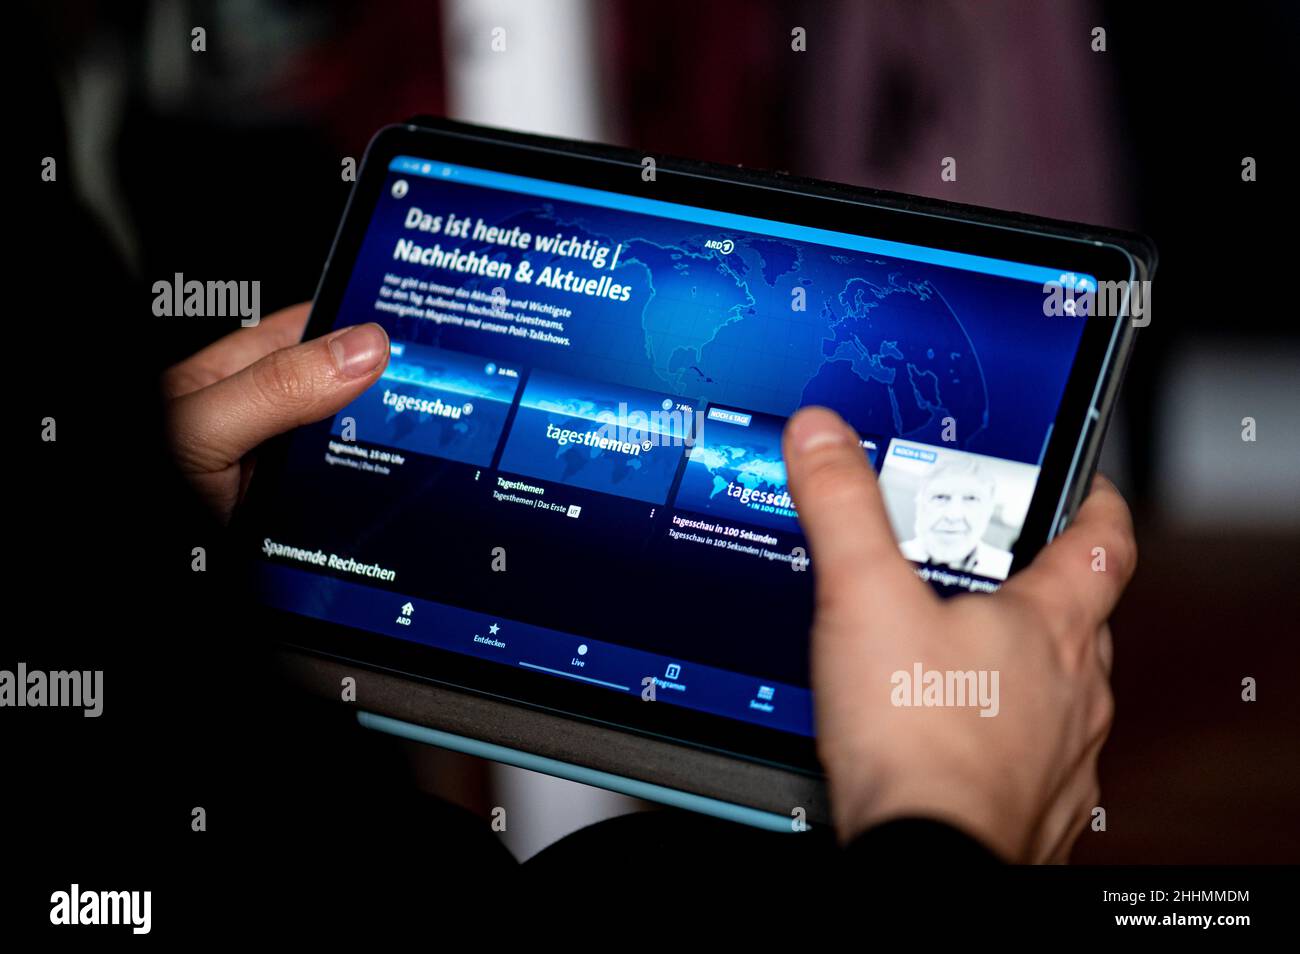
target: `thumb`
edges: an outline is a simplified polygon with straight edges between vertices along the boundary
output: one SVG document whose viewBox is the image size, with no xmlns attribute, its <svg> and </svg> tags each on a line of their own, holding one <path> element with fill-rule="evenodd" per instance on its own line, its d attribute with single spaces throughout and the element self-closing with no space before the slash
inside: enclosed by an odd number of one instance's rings
<svg viewBox="0 0 1300 954">
<path fill-rule="evenodd" d="M 379 324 L 369 323 L 344 329 L 315 340 L 272 352 L 241 371 L 197 391 L 176 398 L 169 407 L 169 426 L 178 455 L 190 469 L 201 472 L 219 472 L 235 463 L 269 438 L 336 413 L 374 383 L 386 365 L 390 348 L 387 334 Z"/>
<path fill-rule="evenodd" d="M 797 412 L 787 424 L 782 444 L 790 491 L 814 560 L 818 602 L 823 606 L 852 599 L 880 606 L 899 600 L 906 592 L 926 590 L 897 546 L 876 478 L 856 433 L 834 412 L 822 407 L 806 407 Z"/>
</svg>

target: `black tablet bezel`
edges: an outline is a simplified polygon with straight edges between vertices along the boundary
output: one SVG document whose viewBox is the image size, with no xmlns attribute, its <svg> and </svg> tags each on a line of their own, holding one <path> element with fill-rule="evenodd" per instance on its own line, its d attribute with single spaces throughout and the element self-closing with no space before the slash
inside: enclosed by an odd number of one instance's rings
<svg viewBox="0 0 1300 954">
<path fill-rule="evenodd" d="M 559 141 L 439 122 L 386 127 L 370 143 L 320 283 L 304 337 L 312 338 L 330 331 L 392 158 L 407 155 L 817 227 L 1086 273 L 1102 281 L 1134 281 L 1143 265 L 1140 238 L 942 203 L 659 157 L 653 183 L 642 179 L 642 156 L 626 150 Z M 819 773 L 814 740 L 769 728 L 670 705 L 646 705 L 636 698 L 415 643 L 256 606 L 253 611 L 284 643 L 345 660 L 528 707 L 811 774 Z M 1099 405 L 1110 377 L 1119 372 L 1129 324 L 1120 318 L 1053 318 L 1087 321 L 1021 537 L 1012 572 L 1027 562 L 1060 526 L 1064 503 L 1091 464 L 1083 458 L 1090 432 L 1103 424 L 1107 408 Z M 285 440 L 264 448 L 237 526 L 254 531 L 257 510 L 283 463 Z"/>
</svg>

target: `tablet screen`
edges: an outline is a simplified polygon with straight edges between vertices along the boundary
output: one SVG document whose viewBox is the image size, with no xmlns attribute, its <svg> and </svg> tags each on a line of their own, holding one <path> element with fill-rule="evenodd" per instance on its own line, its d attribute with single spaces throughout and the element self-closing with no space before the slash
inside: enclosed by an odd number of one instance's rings
<svg viewBox="0 0 1300 954">
<path fill-rule="evenodd" d="M 531 672 L 805 736 L 813 732 L 807 653 L 812 566 L 787 486 L 779 443 L 784 422 L 802 404 L 834 407 L 858 432 L 880 482 L 902 551 L 941 591 L 990 590 L 1007 577 L 1085 322 L 1045 315 L 1046 286 L 1087 292 L 1094 277 L 1069 271 L 812 228 L 636 196 L 403 155 L 391 160 L 341 300 L 335 327 L 378 321 L 392 338 L 392 357 L 381 380 L 331 420 L 292 435 L 278 495 L 258 526 L 260 595 L 278 609 Z"/>
</svg>

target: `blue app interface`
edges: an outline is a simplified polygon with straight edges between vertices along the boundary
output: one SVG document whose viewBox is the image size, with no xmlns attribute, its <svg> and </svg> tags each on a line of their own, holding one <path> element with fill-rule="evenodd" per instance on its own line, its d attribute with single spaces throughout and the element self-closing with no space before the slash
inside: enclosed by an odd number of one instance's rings
<svg viewBox="0 0 1300 954">
<path fill-rule="evenodd" d="M 388 329 L 393 354 L 381 379 L 333 419 L 295 433 L 277 503 L 267 510 L 258 571 L 263 599 L 281 609 L 475 657 L 597 690 L 635 695 L 805 736 L 814 734 L 807 656 L 813 573 L 781 455 L 781 429 L 798 406 L 834 407 L 857 431 L 879 481 L 901 550 L 923 577 L 946 591 L 995 589 L 1006 577 L 1083 328 L 1083 318 L 1050 317 L 1043 306 L 1049 287 L 1087 288 L 1091 275 L 853 235 L 660 201 L 652 193 L 625 195 L 403 155 L 392 161 L 344 294 L 336 328 L 373 320 Z"/>
<path fill-rule="evenodd" d="M 785 469 L 781 456 L 781 440 L 784 418 L 710 405 L 701 439 L 691 450 L 676 499 L 678 506 L 724 520 L 753 524 L 794 533 L 799 531 L 797 514 L 787 490 Z"/>
<path fill-rule="evenodd" d="M 379 385 L 367 391 L 335 417 L 333 434 L 347 439 L 359 432 L 375 443 L 431 456 L 485 466 L 490 463 L 518 388 L 519 378 L 517 370 L 477 356 L 394 342 L 390 359 Z"/>
<path fill-rule="evenodd" d="M 539 369 L 531 373 L 501 458 L 501 469 L 549 481 L 659 504 L 666 503 L 684 447 L 684 415 L 672 410 L 677 403 L 671 395 L 554 374 Z"/>
</svg>

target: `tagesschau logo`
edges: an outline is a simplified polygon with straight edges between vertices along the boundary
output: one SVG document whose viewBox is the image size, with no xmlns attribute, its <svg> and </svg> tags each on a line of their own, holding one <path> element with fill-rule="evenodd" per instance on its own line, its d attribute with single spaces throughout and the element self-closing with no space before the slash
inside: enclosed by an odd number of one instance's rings
<svg viewBox="0 0 1300 954">
<path fill-rule="evenodd" d="M 410 396 L 391 391 L 386 389 L 383 394 L 382 403 L 397 413 L 413 410 L 426 415 L 449 418 L 454 420 L 473 413 L 473 404 L 468 402 L 463 404 L 447 404 L 436 398 L 432 400 Z"/>
<path fill-rule="evenodd" d="M 729 482 L 726 489 L 727 497 L 737 500 L 740 504 L 761 512 L 770 513 L 793 518 L 798 517 L 792 499 L 787 491 L 776 492 L 757 489 Z"/>
</svg>

